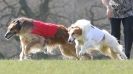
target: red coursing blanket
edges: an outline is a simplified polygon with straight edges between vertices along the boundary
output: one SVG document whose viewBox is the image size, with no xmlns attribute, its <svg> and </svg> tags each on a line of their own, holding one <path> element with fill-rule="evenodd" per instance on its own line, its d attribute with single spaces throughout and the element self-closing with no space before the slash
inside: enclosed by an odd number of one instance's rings
<svg viewBox="0 0 133 74">
<path fill-rule="evenodd" d="M 34 20 L 33 22 L 34 28 L 32 29 L 32 33 L 35 34 L 42 36 L 46 38 L 49 38 L 50 36 L 50 38 L 55 36 L 55 35 L 57 31 L 58 26 L 55 24 L 50 23 L 46 23 L 41 21 Z"/>
</svg>

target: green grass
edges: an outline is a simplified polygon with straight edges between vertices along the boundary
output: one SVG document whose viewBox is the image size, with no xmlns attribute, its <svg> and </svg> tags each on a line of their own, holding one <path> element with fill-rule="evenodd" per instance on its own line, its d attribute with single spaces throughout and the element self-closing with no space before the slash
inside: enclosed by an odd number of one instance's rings
<svg viewBox="0 0 133 74">
<path fill-rule="evenodd" d="M 133 74 L 133 60 L 121 61 L 115 60 L 111 61 L 113 60 L 95 60 L 89 61 L 91 60 L 84 61 L 68 60 L 31 60 L 33 61 L 29 60 L 22 61 L 12 60 L 0 60 L 0 74 Z"/>
</svg>

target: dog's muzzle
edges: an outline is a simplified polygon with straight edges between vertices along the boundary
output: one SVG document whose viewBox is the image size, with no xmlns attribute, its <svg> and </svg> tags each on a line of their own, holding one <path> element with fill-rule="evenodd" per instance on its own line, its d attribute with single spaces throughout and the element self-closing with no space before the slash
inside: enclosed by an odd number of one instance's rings
<svg viewBox="0 0 133 74">
<path fill-rule="evenodd" d="M 7 39 L 9 39 L 15 35 L 17 33 L 13 32 L 7 32 L 4 37 Z"/>
<path fill-rule="evenodd" d="M 68 39 L 68 42 L 71 44 L 73 44 L 75 39 L 76 38 L 72 39 Z"/>
</svg>

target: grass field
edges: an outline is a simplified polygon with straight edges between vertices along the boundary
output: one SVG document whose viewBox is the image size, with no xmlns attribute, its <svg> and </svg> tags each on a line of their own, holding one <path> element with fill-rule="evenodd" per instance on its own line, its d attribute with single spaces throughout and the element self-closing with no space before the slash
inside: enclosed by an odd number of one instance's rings
<svg viewBox="0 0 133 74">
<path fill-rule="evenodd" d="M 114 60 L 95 60 L 89 61 L 91 60 L 84 61 L 68 60 L 27 60 L 23 61 L 13 60 L 0 60 L 0 74 L 133 74 L 133 60 L 122 61 Z"/>
</svg>

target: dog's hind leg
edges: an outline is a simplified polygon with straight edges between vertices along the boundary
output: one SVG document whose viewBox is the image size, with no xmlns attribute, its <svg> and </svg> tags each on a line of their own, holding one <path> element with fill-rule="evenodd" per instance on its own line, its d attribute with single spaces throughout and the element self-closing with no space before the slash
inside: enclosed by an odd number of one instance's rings
<svg viewBox="0 0 133 74">
<path fill-rule="evenodd" d="M 123 51 L 119 51 L 119 54 L 122 59 L 126 60 L 127 58 L 127 57 Z"/>
<path fill-rule="evenodd" d="M 110 48 L 112 49 L 111 52 L 112 56 L 115 58 L 119 59 L 120 60 L 125 59 L 126 61 L 127 58 L 125 54 L 122 50 L 122 46 L 120 45 L 119 45 L 115 47 Z"/>
<path fill-rule="evenodd" d="M 112 59 L 121 60 L 122 60 L 122 59 L 119 54 L 111 50 L 111 53 Z"/>
<path fill-rule="evenodd" d="M 104 45 L 100 47 L 101 52 L 107 56 L 111 57 L 110 58 L 115 60 L 116 59 L 122 60 L 121 59 L 121 58 L 119 54 L 115 51 L 114 52 L 113 48 L 109 48 L 109 46 L 105 45 Z"/>
<path fill-rule="evenodd" d="M 87 53 L 83 54 L 81 57 L 80 55 L 80 60 L 93 60 L 93 57 L 91 53 Z"/>
<path fill-rule="evenodd" d="M 122 45 L 119 44 L 116 38 L 115 38 L 111 36 L 110 35 L 110 40 L 108 36 L 105 40 L 106 42 L 107 45 L 108 43 L 108 46 L 111 50 L 113 54 L 118 54 L 117 57 L 118 59 L 122 60 L 123 59 L 127 59 L 127 58 L 124 52 L 123 53 L 123 49 Z M 108 39 L 107 40 L 107 38 L 108 38 Z"/>
<path fill-rule="evenodd" d="M 62 54 L 63 55 L 71 57 L 78 59 L 80 58 L 76 55 L 76 50 L 74 45 L 67 43 L 59 45 L 60 50 Z"/>
<path fill-rule="evenodd" d="M 101 45 L 99 49 L 100 51 L 100 52 L 106 56 L 107 56 L 112 59 L 114 58 L 112 57 L 110 48 L 106 45 L 102 45 L 102 47 Z"/>
</svg>

